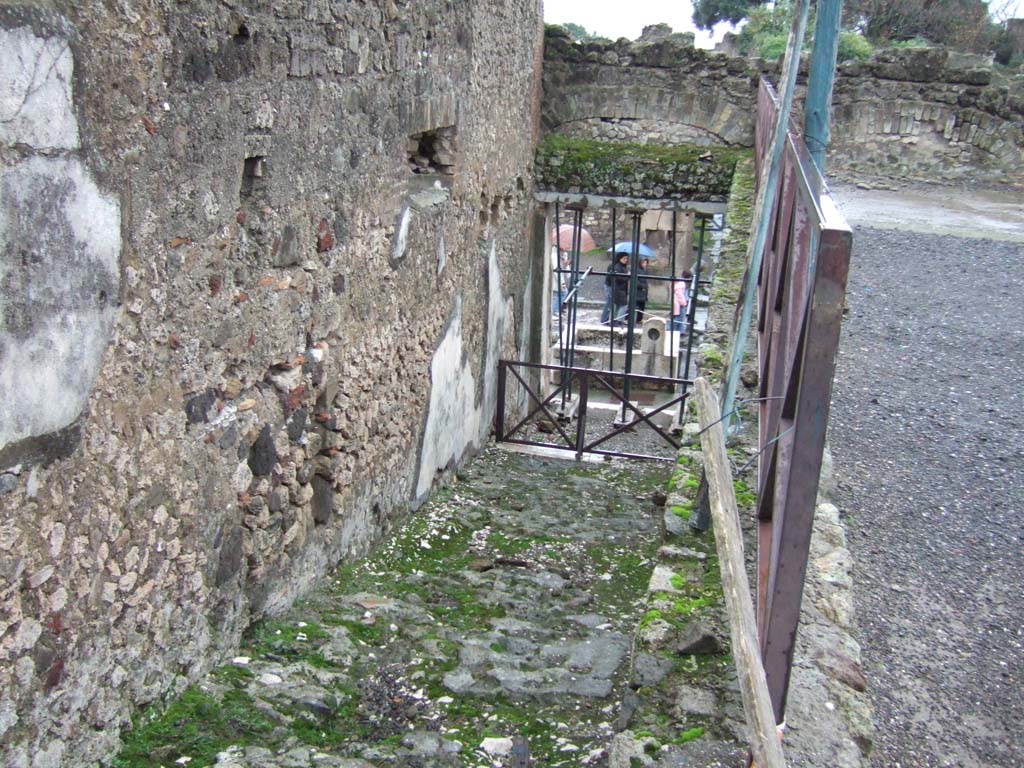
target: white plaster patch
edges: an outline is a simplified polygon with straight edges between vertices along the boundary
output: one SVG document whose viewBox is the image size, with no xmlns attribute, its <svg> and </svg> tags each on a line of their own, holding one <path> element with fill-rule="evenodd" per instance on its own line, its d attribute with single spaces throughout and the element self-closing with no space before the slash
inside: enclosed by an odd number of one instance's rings
<svg viewBox="0 0 1024 768">
<path fill-rule="evenodd" d="M 59 37 L 39 38 L 27 26 L 8 30 L 0 29 L 0 142 L 8 144 L 25 144 L 37 149 L 48 148 L 75 149 L 79 147 L 79 132 L 72 105 L 73 55 L 67 40 Z"/>
<path fill-rule="evenodd" d="M 405 256 L 408 245 L 408 238 L 409 228 L 412 216 L 412 209 L 406 206 L 402 211 L 398 227 L 392 252 L 392 261 L 399 261 Z"/>
<path fill-rule="evenodd" d="M 477 446 L 489 432 L 496 396 L 497 365 L 502 350 L 513 336 L 513 300 L 503 298 L 495 246 L 492 244 L 488 266 L 488 319 L 482 404 L 476 404 L 476 381 L 470 361 L 464 359 L 462 340 L 462 319 L 461 298 L 457 299 L 455 308 L 447 333 L 435 352 L 431 365 L 431 396 L 420 461 L 416 498 L 422 498 L 430 489 L 436 472 L 461 457 L 470 446 Z"/>
<path fill-rule="evenodd" d="M 416 495 L 420 498 L 429 491 L 436 471 L 447 465 L 450 460 L 460 456 L 475 439 L 479 431 L 480 410 L 474 405 L 476 384 L 472 369 L 463 359 L 462 336 L 462 314 L 461 297 L 459 297 L 448 331 L 435 352 L 431 364 L 431 398 L 423 441 Z"/>
<path fill-rule="evenodd" d="M 439 238 L 437 257 L 438 266 L 436 275 L 441 276 L 444 270 L 446 264 L 447 258 L 445 239 L 443 230 Z"/>
<path fill-rule="evenodd" d="M 99 190 L 80 161 L 66 158 L 31 157 L 14 166 L 0 170 L 0 283 L 3 293 L 0 309 L 0 407 L 0 446 L 28 437 L 49 433 L 72 424 L 85 406 L 112 330 L 119 289 L 120 211 L 116 201 Z"/>
<path fill-rule="evenodd" d="M 503 350 L 514 349 L 514 301 L 511 297 L 505 298 L 501 288 L 501 275 L 497 260 L 496 243 L 492 241 L 488 265 L 488 320 L 487 343 L 485 360 L 483 409 L 486 416 L 488 429 L 493 417 L 496 401 L 497 369 Z"/>
</svg>

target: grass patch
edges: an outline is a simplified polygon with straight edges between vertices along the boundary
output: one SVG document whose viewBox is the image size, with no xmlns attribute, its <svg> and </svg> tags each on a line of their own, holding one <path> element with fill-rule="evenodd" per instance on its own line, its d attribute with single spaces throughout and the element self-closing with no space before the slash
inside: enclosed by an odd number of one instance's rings
<svg viewBox="0 0 1024 768">
<path fill-rule="evenodd" d="M 750 490 L 746 483 L 741 479 L 736 479 L 733 483 L 735 495 L 737 503 L 740 507 L 751 507 L 757 502 L 756 494 Z"/>
<path fill-rule="evenodd" d="M 173 764 L 181 757 L 190 757 L 194 765 L 210 765 L 215 762 L 216 754 L 233 744 L 265 743 L 270 739 L 276 725 L 253 706 L 251 698 L 241 690 L 230 690 L 219 699 L 193 685 L 163 711 L 153 709 L 141 716 L 130 733 L 126 735 L 122 750 L 112 763 L 113 768 L 149 768 Z"/>
<path fill-rule="evenodd" d="M 670 511 L 684 520 L 689 521 L 692 514 L 692 502 L 687 502 L 680 505 L 672 505 Z"/>
<path fill-rule="evenodd" d="M 681 733 L 672 743 L 680 745 L 693 741 L 700 738 L 704 735 L 706 730 L 704 726 L 699 726 L 687 730 Z"/>
<path fill-rule="evenodd" d="M 267 657 L 284 659 L 290 661 L 306 661 L 315 666 L 323 666 L 327 664 L 317 651 L 318 646 L 331 637 L 317 622 L 298 622 L 269 619 L 257 623 L 248 630 L 243 638 L 242 647 L 255 657 Z"/>
</svg>

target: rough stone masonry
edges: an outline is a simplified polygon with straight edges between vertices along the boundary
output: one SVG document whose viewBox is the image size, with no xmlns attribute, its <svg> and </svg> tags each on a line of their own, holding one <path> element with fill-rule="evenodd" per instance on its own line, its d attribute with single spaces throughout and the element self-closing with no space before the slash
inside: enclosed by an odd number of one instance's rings
<svg viewBox="0 0 1024 768">
<path fill-rule="evenodd" d="M 878 173 L 882 175 L 936 181 L 980 180 L 986 183 L 1019 184 L 1024 172 L 1024 82 L 1019 75 L 1006 83 L 994 78 L 991 64 L 941 48 L 879 51 L 870 61 L 839 64 L 832 101 L 832 134 L 829 150 L 829 169 L 849 174 Z M 582 138 L 659 144 L 752 145 L 758 79 L 762 74 L 775 83 L 780 63 L 697 50 L 682 34 L 635 42 L 592 41 L 576 45 L 559 29 L 550 29 L 545 44 L 543 122 L 546 132 Z M 799 105 L 808 67 L 806 56 L 801 67 Z"/>
<path fill-rule="evenodd" d="M 336 3 L 314 0 L 269 3 L 155 0 L 0 4 L 0 684 L 0 763 L 6 766 L 94 765 L 114 750 L 132 707 L 180 690 L 234 645 L 251 618 L 283 608 L 341 556 L 363 550 L 389 526 L 397 511 L 425 498 L 435 477 L 480 443 L 488 430 L 497 357 L 519 355 L 528 338 L 530 195 L 541 36 L 537 4 L 529 0 Z"/>
</svg>

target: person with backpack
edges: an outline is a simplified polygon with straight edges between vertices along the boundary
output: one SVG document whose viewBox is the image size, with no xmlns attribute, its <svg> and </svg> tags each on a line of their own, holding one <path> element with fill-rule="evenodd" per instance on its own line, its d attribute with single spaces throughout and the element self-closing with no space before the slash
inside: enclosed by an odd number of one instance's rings
<svg viewBox="0 0 1024 768">
<path fill-rule="evenodd" d="M 607 324 L 610 322 L 612 310 L 612 274 L 615 269 L 617 254 L 613 253 L 612 257 L 606 269 L 605 284 L 605 300 L 600 319 L 600 324 Z"/>
<path fill-rule="evenodd" d="M 552 282 L 552 318 L 556 320 L 565 307 L 570 262 L 568 252 L 560 251 L 554 246 L 551 250 L 551 260 L 553 273 Z"/>
</svg>

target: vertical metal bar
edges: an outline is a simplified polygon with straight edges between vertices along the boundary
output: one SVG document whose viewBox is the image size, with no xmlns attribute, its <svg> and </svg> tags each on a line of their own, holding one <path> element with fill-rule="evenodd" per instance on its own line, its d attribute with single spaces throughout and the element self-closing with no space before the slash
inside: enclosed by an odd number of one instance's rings
<svg viewBox="0 0 1024 768">
<path fill-rule="evenodd" d="M 799 9 L 795 15 L 790 34 L 782 77 L 782 102 L 776 117 L 771 150 L 766 167 L 760 169 L 761 182 L 758 190 L 753 219 L 755 234 L 748 246 L 746 279 L 740 296 L 741 306 L 732 341 L 724 385 L 722 404 L 726 428 L 731 423 L 736 390 L 755 298 L 757 281 L 766 240 L 771 212 L 775 203 L 782 152 L 786 141 L 802 44 L 808 15 L 809 0 L 799 0 Z"/>
<path fill-rule="evenodd" d="M 577 411 L 576 460 L 579 461 L 583 454 L 586 443 L 586 432 L 587 410 L 589 391 L 589 374 L 583 372 L 580 384 L 580 393 Z"/>
<path fill-rule="evenodd" d="M 699 290 L 699 282 L 702 263 L 706 222 L 706 217 L 700 216 L 700 227 L 698 245 L 697 259 L 692 276 L 691 288 L 689 294 L 689 304 L 687 308 L 687 323 L 688 327 L 685 366 L 680 378 L 688 379 L 691 363 L 695 327 L 696 301 Z M 689 385 L 685 380 L 681 385 L 681 392 L 686 393 Z"/>
<path fill-rule="evenodd" d="M 505 405 L 506 383 L 507 367 L 508 363 L 504 360 L 499 360 L 497 388 L 497 405 L 495 419 L 495 429 L 496 439 L 499 443 L 504 439 Z"/>
<path fill-rule="evenodd" d="M 621 414 L 621 421 L 625 421 L 627 412 L 627 404 L 630 399 L 630 375 L 632 368 L 633 346 L 633 338 L 635 322 L 635 309 L 640 229 L 640 212 L 632 211 L 632 250 L 630 266 L 629 291 L 627 303 L 627 327 L 623 391 L 624 395 Z M 613 315 L 615 310 L 613 294 Z"/>
<path fill-rule="evenodd" d="M 566 373 L 568 366 L 565 344 L 565 329 L 563 324 L 562 313 L 558 312 L 557 322 L 558 326 L 559 365 L 561 369 L 559 373 L 560 399 L 560 409 L 563 413 L 566 408 Z M 556 281 L 555 290 L 561 291 L 561 207 L 556 201 L 555 206 L 556 260 Z"/>
<path fill-rule="evenodd" d="M 813 49 L 808 79 L 805 109 L 805 120 L 804 139 L 811 156 L 820 171 L 824 176 L 825 151 L 829 141 L 830 128 L 829 111 L 834 79 L 840 30 L 841 0 L 818 0 L 816 7 L 816 21 Z"/>
<path fill-rule="evenodd" d="M 674 301 L 675 280 L 679 277 L 677 273 L 676 253 L 677 247 L 677 210 L 673 209 L 671 220 L 672 230 L 670 234 L 671 251 L 670 262 L 670 273 L 672 280 L 668 283 L 669 289 L 669 325 L 668 323 L 670 354 L 669 358 L 670 362 L 669 376 L 679 377 L 678 366 L 678 361 L 676 349 L 675 318 L 673 311 Z M 682 402 L 679 411 L 680 418 L 682 414 Z"/>
<path fill-rule="evenodd" d="M 616 229 L 617 209 L 613 207 L 612 212 L 611 241 L 612 239 L 612 255 L 607 268 L 610 272 L 616 261 Z M 608 370 L 614 372 L 614 340 L 615 342 L 613 319 L 609 313 L 609 347 Z M 614 301 L 607 292 L 610 313 L 614 311 Z M 606 277 L 606 280 L 611 280 L 611 277 Z"/>
<path fill-rule="evenodd" d="M 582 220 L 582 210 L 573 208 L 573 231 L 570 255 L 570 281 L 573 286 L 578 279 Z M 575 366 L 576 328 L 576 293 L 574 293 L 567 313 L 568 353 L 568 364 L 570 368 Z M 571 400 L 572 394 L 572 381 L 571 378 L 566 389 Z"/>
</svg>

